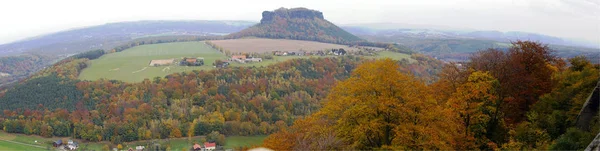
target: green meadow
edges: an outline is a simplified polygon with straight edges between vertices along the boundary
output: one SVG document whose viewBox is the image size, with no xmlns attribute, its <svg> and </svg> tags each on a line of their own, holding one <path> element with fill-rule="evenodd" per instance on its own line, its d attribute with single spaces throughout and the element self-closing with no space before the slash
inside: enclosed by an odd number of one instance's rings
<svg viewBox="0 0 600 151">
<path fill-rule="evenodd" d="M 401 53 L 389 51 L 380 51 L 382 52 L 378 52 L 377 55 L 373 56 L 366 56 L 366 58 L 370 58 L 379 59 L 389 58 L 393 60 L 399 60 L 406 59 L 411 63 L 417 62 L 416 61 L 416 60 L 412 58 L 410 54 Z"/>
<path fill-rule="evenodd" d="M 50 143 L 59 139 L 69 139 L 56 137 L 52 138 L 45 138 L 40 136 L 19 134 L 6 133 L 0 130 L 0 151 L 38 151 L 50 149 L 54 149 Z M 163 145 L 167 145 L 172 151 L 186 150 L 190 149 L 194 143 L 200 143 L 200 142 L 204 136 L 198 136 L 190 138 L 185 137 L 155 140 L 152 140 L 129 142 L 122 143 L 123 149 L 134 148 L 137 146 L 144 146 L 147 148 L 152 147 L 148 145 L 155 141 Z M 258 135 L 256 136 L 227 136 L 226 139 L 225 149 L 234 149 L 240 147 L 260 146 L 266 137 L 262 135 Z M 103 150 L 104 146 L 111 143 L 105 141 L 101 142 L 88 142 L 88 143 L 79 141 L 80 145 L 78 150 L 94 150 L 98 151 Z M 116 145 L 110 145 L 110 149 L 116 147 Z"/>
<path fill-rule="evenodd" d="M 135 47 L 119 52 L 107 54 L 97 59 L 90 61 L 90 66 L 83 70 L 78 79 L 87 80 L 96 80 L 102 78 L 114 80 L 120 80 L 130 82 L 138 82 L 142 81 L 146 78 L 151 79 L 155 77 L 163 77 L 169 74 L 195 70 L 204 70 L 213 69 L 212 63 L 218 59 L 227 59 L 225 55 L 202 42 L 179 42 L 175 43 L 170 43 L 143 45 Z M 182 57 L 204 57 L 205 66 L 179 66 L 175 64 L 155 67 L 149 65 L 151 60 L 170 59 L 181 60 Z"/>
<path fill-rule="evenodd" d="M 163 77 L 172 73 L 187 72 L 194 70 L 209 70 L 214 69 L 213 64 L 217 59 L 226 60 L 228 57 L 201 41 L 199 42 L 183 42 L 143 45 L 124 50 L 120 52 L 106 54 L 99 58 L 90 61 L 90 65 L 81 72 L 78 79 L 85 80 L 97 80 L 103 78 L 113 80 L 119 80 L 129 82 L 140 82 L 147 78 L 152 79 L 155 77 Z M 176 63 L 169 65 L 155 67 L 149 65 L 150 61 L 154 60 L 173 59 L 177 62 L 184 57 L 204 57 L 205 66 L 180 66 Z M 298 58 L 321 57 L 323 56 L 274 56 L 273 59 L 266 59 L 261 62 L 243 64 L 232 62 L 231 66 L 254 67 L 266 66 L 292 59 Z M 384 51 L 375 56 L 367 56 L 367 58 L 389 58 L 397 60 L 407 59 L 411 62 L 416 61 L 407 54 L 392 52 L 388 51 Z"/>
</svg>

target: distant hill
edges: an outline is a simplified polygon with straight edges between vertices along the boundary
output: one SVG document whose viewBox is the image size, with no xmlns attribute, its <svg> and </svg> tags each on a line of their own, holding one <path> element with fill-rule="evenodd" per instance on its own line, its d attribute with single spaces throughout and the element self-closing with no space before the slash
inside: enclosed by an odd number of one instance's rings
<svg viewBox="0 0 600 151">
<path fill-rule="evenodd" d="M 0 45 L 0 56 L 7 56 L 28 53 L 42 53 L 52 55 L 68 55 L 95 49 L 111 49 L 116 46 L 120 45 L 137 38 L 150 36 L 179 35 L 224 35 L 242 30 L 256 23 L 255 22 L 241 21 L 137 21 L 133 22 L 126 22 L 112 23 L 96 26 L 82 28 L 58 32 L 50 34 L 34 37 L 11 43 Z"/>
<path fill-rule="evenodd" d="M 0 89 L 7 86 L 12 83 L 25 78 L 53 63 L 69 56 L 83 52 L 100 49 L 106 50 L 117 49 L 118 51 L 144 43 L 150 42 L 155 43 L 192 40 L 215 37 L 239 31 L 256 23 L 255 22 L 241 21 L 137 21 L 131 22 L 110 23 L 103 25 L 81 28 L 53 33 L 30 38 L 11 43 L 0 45 Z"/>
<path fill-rule="evenodd" d="M 305 8 L 293 8 L 289 9 L 285 8 L 280 8 L 273 11 L 264 11 L 262 14 L 262 18 L 260 23 L 236 33 L 231 34 L 226 36 L 226 38 L 258 37 L 267 38 L 285 39 L 304 40 L 316 41 L 329 43 L 346 44 L 362 41 L 363 40 L 352 34 L 340 28 L 329 21 L 325 20 L 322 12 Z"/>
<path fill-rule="evenodd" d="M 589 48 L 600 49 L 600 45 L 597 43 L 582 41 L 535 33 L 519 31 L 511 31 L 505 32 L 490 30 L 477 30 L 465 28 L 448 27 L 444 26 L 423 25 L 392 23 L 370 23 L 368 24 L 355 24 L 343 25 L 342 28 L 356 35 L 376 35 L 399 36 L 409 37 L 417 39 L 429 39 L 433 38 L 454 39 L 466 39 L 487 40 L 491 40 L 501 42 L 507 42 L 519 40 L 527 40 L 541 42 L 547 44 Z"/>
<path fill-rule="evenodd" d="M 390 32 L 381 32 L 373 34 L 360 34 L 361 38 L 362 38 L 372 41 L 394 43 L 405 46 L 414 51 L 432 56 L 445 61 L 467 61 L 469 57 L 472 53 L 490 48 L 497 48 L 505 51 L 509 46 L 509 40 L 504 40 L 468 37 L 429 30 L 402 30 L 404 31 Z M 541 42 L 549 45 L 556 55 L 560 57 L 569 58 L 582 55 L 585 56 L 594 63 L 599 63 L 600 59 L 600 49 L 572 46 L 559 45 L 546 42 Z M 488 36 L 494 34 L 490 32 Z M 532 39 L 520 39 L 523 40 L 530 40 Z M 531 40 L 533 41 L 539 41 L 541 40 Z"/>
</svg>

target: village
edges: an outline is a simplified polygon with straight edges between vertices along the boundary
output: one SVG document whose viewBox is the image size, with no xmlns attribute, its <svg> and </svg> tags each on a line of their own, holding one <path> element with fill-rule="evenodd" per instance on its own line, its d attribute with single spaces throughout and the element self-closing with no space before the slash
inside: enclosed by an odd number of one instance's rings
<svg viewBox="0 0 600 151">
<path fill-rule="evenodd" d="M 52 147 L 53 146 L 55 150 L 62 151 L 79 150 L 80 148 L 79 143 L 76 142 L 72 140 L 68 140 L 66 141 L 62 139 L 58 139 L 52 143 Z M 225 150 L 222 146 L 218 146 L 216 142 L 205 142 L 201 144 L 197 143 L 194 143 L 191 147 L 190 145 L 189 151 L 210 151 Z M 159 144 L 154 143 L 153 147 L 146 148 L 146 146 L 135 146 L 135 148 L 131 147 L 127 148 L 123 148 L 119 147 L 112 148 L 112 151 L 145 151 L 156 150 L 161 150 L 160 144 Z"/>
<path fill-rule="evenodd" d="M 56 150 L 75 150 L 79 148 L 79 144 L 78 143 L 73 141 L 74 140 L 69 140 L 66 142 L 65 142 L 61 139 L 54 141 L 53 144 L 54 147 L 58 149 Z"/>
<path fill-rule="evenodd" d="M 306 51 L 302 50 L 296 51 L 273 51 L 269 53 L 262 53 L 264 54 L 254 53 L 250 54 L 240 53 L 235 54 L 229 53 L 230 58 L 222 60 L 218 59 L 212 64 L 214 68 L 225 68 L 233 63 L 244 64 L 258 63 L 263 62 L 263 58 L 267 60 L 273 59 L 273 56 L 334 56 L 355 55 L 370 56 L 375 55 L 378 51 L 382 51 L 377 49 L 363 48 L 359 51 L 347 51 L 343 48 L 335 49 L 312 51 Z M 183 57 L 180 59 L 163 59 L 151 60 L 149 64 L 150 67 L 169 66 L 175 64 L 181 66 L 201 66 L 205 65 L 205 61 L 203 57 Z"/>
<path fill-rule="evenodd" d="M 200 57 L 182 57 L 178 65 L 183 66 L 200 66 L 204 65 L 204 58 Z M 176 62 L 174 58 L 170 58 L 172 59 L 165 59 L 151 60 L 149 64 L 149 66 L 154 67 L 162 66 L 166 66 L 174 64 Z"/>
</svg>

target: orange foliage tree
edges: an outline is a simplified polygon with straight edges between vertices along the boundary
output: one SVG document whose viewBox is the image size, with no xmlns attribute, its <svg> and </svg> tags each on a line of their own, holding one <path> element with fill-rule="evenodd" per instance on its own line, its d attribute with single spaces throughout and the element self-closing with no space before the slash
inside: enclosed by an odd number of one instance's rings
<svg viewBox="0 0 600 151">
<path fill-rule="evenodd" d="M 305 119 L 296 121 L 289 131 L 283 131 L 273 135 L 265 140 L 265 144 L 271 144 L 267 147 L 292 147 L 290 148 L 276 148 L 281 150 L 298 149 L 411 149 L 454 149 L 457 142 L 455 138 L 463 133 L 458 128 L 458 116 L 444 104 L 440 104 L 432 97 L 429 89 L 424 83 L 398 71 L 400 65 L 389 59 L 365 63 L 354 70 L 350 78 L 337 84 L 330 92 L 323 108 L 318 112 Z M 277 144 L 279 141 L 287 144 Z"/>
</svg>

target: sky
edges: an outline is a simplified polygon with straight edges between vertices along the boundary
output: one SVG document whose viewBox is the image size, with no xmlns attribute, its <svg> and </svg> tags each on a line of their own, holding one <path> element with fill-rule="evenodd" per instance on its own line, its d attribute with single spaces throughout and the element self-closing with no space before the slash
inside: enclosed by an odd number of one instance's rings
<svg viewBox="0 0 600 151">
<path fill-rule="evenodd" d="M 600 0 L 299 0 L 293 1 L 285 0 L 137 0 L 9 0 L 0 2 L 0 43 L 6 43 L 31 37 L 70 29 L 116 22 L 146 20 L 245 20 L 258 22 L 261 18 L 261 11 L 272 10 L 282 7 L 304 7 L 321 11 L 326 19 L 338 25 L 369 23 L 396 23 L 422 25 L 430 25 L 483 30 L 516 31 L 531 32 L 572 39 L 600 43 Z"/>
</svg>

